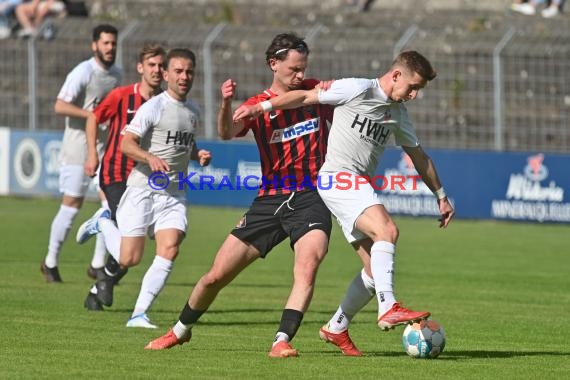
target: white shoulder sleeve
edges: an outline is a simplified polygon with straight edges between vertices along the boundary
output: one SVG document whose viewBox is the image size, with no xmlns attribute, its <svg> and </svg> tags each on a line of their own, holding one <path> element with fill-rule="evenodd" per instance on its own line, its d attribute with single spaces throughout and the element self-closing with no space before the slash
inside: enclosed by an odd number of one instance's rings
<svg viewBox="0 0 570 380">
<path fill-rule="evenodd" d="M 84 61 L 78 65 L 68 74 L 64 83 L 58 94 L 57 99 L 64 101 L 68 103 L 72 103 L 81 93 L 84 90 L 88 83 L 93 70 L 91 64 L 90 66 L 89 61 Z"/>
<path fill-rule="evenodd" d="M 320 90 L 318 93 L 319 103 L 333 105 L 341 105 L 347 103 L 373 86 L 373 80 L 364 78 L 344 78 L 346 79 L 335 80 L 332 84 L 330 89 L 326 90 Z"/>
<path fill-rule="evenodd" d="M 193 100 L 189 99 L 188 98 L 187 102 L 189 109 L 196 114 L 197 118 L 200 119 L 202 115 L 202 111 L 198 103 Z"/>
<path fill-rule="evenodd" d="M 403 104 L 400 104 L 400 127 L 395 132 L 395 137 L 396 145 L 400 146 L 415 147 L 421 144 L 416 134 L 412 123 L 410 119 L 408 114 L 407 109 Z"/>
<path fill-rule="evenodd" d="M 189 99 L 186 102 L 186 103 L 189 109 L 195 114 L 196 118 L 196 122 L 194 126 L 192 126 L 196 129 L 200 128 L 201 124 L 201 114 L 202 112 L 200 107 L 196 101 Z"/>
<path fill-rule="evenodd" d="M 142 138 L 147 133 L 149 129 L 157 125 L 160 120 L 161 115 L 164 108 L 164 97 L 158 96 L 144 103 L 137 111 L 130 124 L 127 125 L 124 130 L 126 132 L 130 132 Z"/>
</svg>

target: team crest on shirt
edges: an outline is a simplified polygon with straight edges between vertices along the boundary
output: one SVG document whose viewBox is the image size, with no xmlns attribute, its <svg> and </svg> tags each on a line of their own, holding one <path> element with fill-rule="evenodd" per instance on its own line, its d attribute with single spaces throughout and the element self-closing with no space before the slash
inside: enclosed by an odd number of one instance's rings
<svg viewBox="0 0 570 380">
<path fill-rule="evenodd" d="M 237 229 L 243 228 L 246 227 L 246 216 L 244 215 L 238 222 L 235 227 Z"/>
<path fill-rule="evenodd" d="M 305 135 L 316 132 L 320 129 L 319 118 L 313 118 L 293 125 L 283 129 L 278 129 L 274 131 L 271 137 L 270 143 L 276 143 L 285 142 L 296 138 Z"/>
</svg>

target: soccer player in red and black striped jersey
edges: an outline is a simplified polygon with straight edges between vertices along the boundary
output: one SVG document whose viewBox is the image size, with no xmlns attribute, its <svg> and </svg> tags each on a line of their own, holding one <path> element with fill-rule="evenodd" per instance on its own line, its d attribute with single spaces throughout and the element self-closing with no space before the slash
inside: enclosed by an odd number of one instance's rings
<svg viewBox="0 0 570 380">
<path fill-rule="evenodd" d="M 116 275 L 120 270 L 118 263 L 114 258 L 119 257 L 121 236 L 115 224 L 117 207 L 122 196 L 126 189 L 127 178 L 135 164 L 133 160 L 122 153 L 120 147 L 123 136 L 122 132 L 125 126 L 130 123 L 139 107 L 148 99 L 161 92 L 163 62 L 166 54 L 165 49 L 158 45 L 150 44 L 145 46 L 139 51 L 137 66 L 137 71 L 141 76 L 140 82 L 116 88 L 100 103 L 88 117 L 85 130 L 87 139 L 87 159 L 84 165 L 85 174 L 94 177 L 99 171 L 99 185 L 106 197 L 111 213 L 111 221 L 101 219 L 99 226 L 106 239 L 105 243 L 111 255 L 108 259 L 105 270 Z M 108 134 L 100 164 L 97 149 L 97 133 L 98 125 L 108 123 Z M 85 301 L 85 307 L 90 310 L 102 310 L 101 302 L 96 298 L 96 287 L 93 286 Z M 78 229 L 78 240 L 88 222 L 89 220 Z M 116 278 L 117 282 L 126 272 L 125 268 Z M 82 243 L 87 240 L 77 241 Z"/>
<path fill-rule="evenodd" d="M 289 343 L 295 335 L 312 298 L 318 266 L 326 255 L 331 229 L 331 215 L 317 193 L 317 174 L 324 161 L 328 134 L 328 125 L 332 119 L 332 107 L 320 105 L 284 111 L 268 112 L 258 118 L 233 124 L 231 104 L 236 92 L 236 83 L 230 79 L 223 83 L 221 89 L 223 98 L 218 117 L 218 133 L 222 139 L 230 139 L 237 136 L 243 136 L 251 129 L 258 146 L 262 170 L 262 181 L 259 191 L 250 208 L 229 235 L 217 253 L 213 266 L 197 283 L 175 326 L 165 335 L 149 343 L 146 349 L 165 349 L 188 341 L 191 336 L 191 328 L 214 300 L 218 292 L 258 257 L 264 258 L 270 250 L 288 237 L 295 254 L 293 286 L 283 312 L 279 328 L 268 356 L 283 357 L 297 356 L 297 351 Z M 266 52 L 266 61 L 274 75 L 271 87 L 246 101 L 252 104 L 278 96 L 292 90 L 313 88 L 320 81 L 304 79 L 308 61 L 309 49 L 304 40 L 293 33 L 276 35 Z"/>
</svg>

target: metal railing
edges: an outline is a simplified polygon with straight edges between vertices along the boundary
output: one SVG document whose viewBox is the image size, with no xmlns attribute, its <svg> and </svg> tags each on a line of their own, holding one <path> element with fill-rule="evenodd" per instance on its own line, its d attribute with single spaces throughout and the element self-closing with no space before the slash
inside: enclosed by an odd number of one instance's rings
<svg viewBox="0 0 570 380">
<path fill-rule="evenodd" d="M 445 26 L 434 20 L 435 25 L 394 23 L 373 28 L 342 27 L 317 23 L 296 28 L 297 33 L 306 36 L 311 48 L 310 65 L 306 76 L 326 79 L 355 76 L 375 77 L 388 67 L 395 54 L 404 49 L 417 49 L 430 58 L 439 75 L 409 107 L 419 135 L 428 146 L 448 148 L 518 151 L 570 152 L 569 114 L 570 105 L 570 30 L 540 31 L 506 24 L 498 27 L 471 28 L 450 20 Z M 160 42 L 166 47 L 183 46 L 194 49 L 198 58 L 198 71 L 191 95 L 203 106 L 204 137 L 215 139 L 215 124 L 220 83 L 230 77 L 238 82 L 237 104 L 270 85 L 271 74 L 265 63 L 264 52 L 272 37 L 284 29 L 267 25 L 243 26 L 222 23 L 215 25 L 162 24 L 139 19 L 136 23 L 117 25 L 121 31 L 118 62 L 125 71 L 125 83 L 137 81 L 136 54 L 144 42 Z M 31 39 L 26 42 L 14 39 L 0 41 L 0 90 L 0 125 L 18 128 L 41 129 L 62 129 L 62 120 L 53 114 L 53 103 L 65 76 L 74 65 L 90 56 L 89 34 L 96 21 L 70 20 L 60 21 L 57 39 L 50 41 Z"/>
</svg>

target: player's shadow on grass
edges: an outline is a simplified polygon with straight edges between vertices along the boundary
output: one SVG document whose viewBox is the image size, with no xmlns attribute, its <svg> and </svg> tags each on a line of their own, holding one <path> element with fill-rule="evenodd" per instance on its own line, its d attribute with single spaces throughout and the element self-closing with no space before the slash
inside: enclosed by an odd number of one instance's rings
<svg viewBox="0 0 570 380">
<path fill-rule="evenodd" d="M 209 315 L 221 314 L 240 313 L 263 313 L 270 312 L 281 313 L 283 309 L 275 307 L 277 308 L 254 308 L 232 309 L 218 309 L 208 310 L 207 313 Z M 181 311 L 178 309 L 152 309 L 152 314 L 169 314 L 178 313 Z M 110 308 L 105 310 L 106 312 L 123 313 L 131 313 L 133 309 L 117 308 Z"/>
<path fill-rule="evenodd" d="M 460 351 L 445 351 L 435 360 L 440 361 L 455 361 L 481 359 L 503 359 L 530 356 L 570 356 L 570 352 L 538 351 L 516 352 L 488 350 L 462 350 Z M 407 355 L 401 351 L 392 351 L 388 352 L 384 351 L 367 351 L 363 353 L 365 357 L 400 357 Z M 325 354 L 329 354 L 329 351 L 313 351 L 313 353 Z M 338 354 L 338 351 L 335 351 L 330 354 Z"/>
<path fill-rule="evenodd" d="M 227 286 L 229 288 L 261 288 L 259 287 L 268 288 L 289 288 L 292 286 L 289 284 L 285 284 L 281 285 L 275 284 L 265 284 L 261 285 L 258 283 L 232 283 Z M 190 289 L 195 287 L 196 283 L 188 282 L 168 282 L 168 287 L 182 287 Z"/>
<path fill-rule="evenodd" d="M 497 359 L 533 356 L 570 356 L 570 352 L 548 351 L 526 351 L 522 352 L 508 351 L 484 350 L 460 350 L 456 351 L 444 351 L 438 360 L 451 360 L 456 361 L 460 360 L 483 359 Z"/>
<path fill-rule="evenodd" d="M 507 351 L 485 350 L 459 350 L 457 351 L 445 351 L 435 360 L 442 361 L 455 361 L 481 359 L 501 359 L 530 356 L 570 356 L 570 352 L 542 351 L 531 351 L 519 352 Z M 397 357 L 402 356 L 402 352 L 398 351 L 389 352 L 381 351 L 373 352 L 367 351 L 364 356 L 385 357 Z"/>
</svg>

